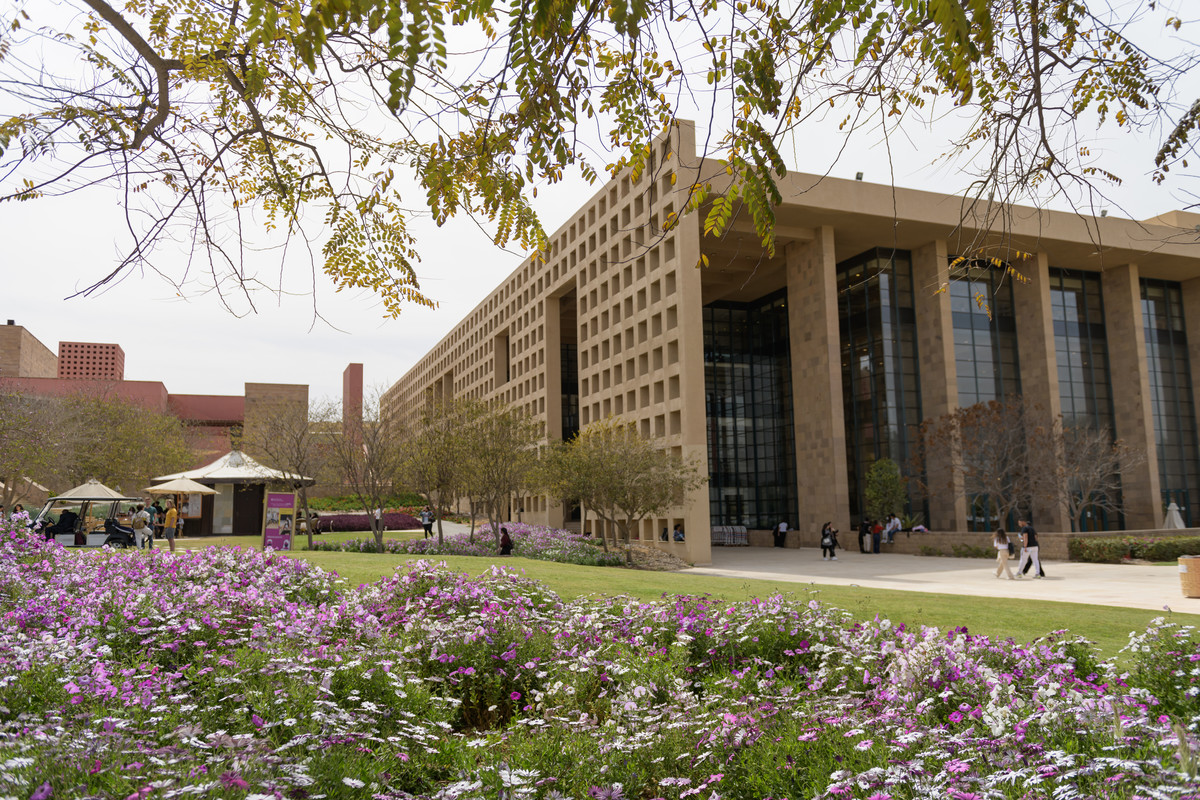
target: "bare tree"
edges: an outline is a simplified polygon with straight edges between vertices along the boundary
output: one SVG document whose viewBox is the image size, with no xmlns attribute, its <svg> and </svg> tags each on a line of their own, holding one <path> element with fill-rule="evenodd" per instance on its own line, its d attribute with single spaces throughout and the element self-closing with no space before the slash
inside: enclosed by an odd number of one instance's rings
<svg viewBox="0 0 1200 800">
<path fill-rule="evenodd" d="M 324 473 L 332 458 L 330 437 L 321 433 L 321 420 L 314 409 L 283 400 L 275 402 L 258 404 L 247 414 L 242 437 L 242 446 L 247 452 L 263 461 L 269 466 L 295 476 L 292 484 L 299 496 L 302 518 L 305 522 L 310 550 L 313 543 L 313 534 L 309 504 L 307 478 L 315 479 Z"/>
<path fill-rule="evenodd" d="M 1056 427 L 1061 443 L 1061 458 L 1053 475 L 1054 479 L 1047 494 L 1061 505 L 1076 530 L 1085 530 L 1085 515 L 1094 511 L 1120 513 L 1122 502 L 1120 474 L 1125 470 L 1143 463 L 1146 457 L 1145 452 L 1113 437 L 1109 430 L 1086 426 L 1063 426 L 1060 420 Z"/>
<path fill-rule="evenodd" d="M 970 499 L 986 497 L 1002 523 L 1013 512 L 1028 512 L 1035 497 L 1053 480 L 1047 476 L 1055 460 L 1046 456 L 1057 451 L 1054 421 L 1038 407 L 1025 405 L 1019 397 L 979 403 L 925 422 L 921 426 L 918 462 L 913 470 L 927 496 L 953 500 L 963 493 Z M 931 478 L 924 466 L 930 462 L 938 465 Z"/>
<path fill-rule="evenodd" d="M 373 509 L 382 509 L 388 497 L 393 494 L 404 460 L 402 431 L 380 412 L 379 392 L 374 392 L 371 398 L 365 400 L 361 417 L 354 415 L 344 422 L 339 403 L 325 403 L 314 415 L 327 430 L 341 429 L 340 433 L 327 433 L 328 446 L 333 465 L 341 474 L 344 482 L 368 514 L 372 534 L 378 547 L 383 548 L 383 518 L 376 519 Z"/>
<path fill-rule="evenodd" d="M 444 541 L 442 519 L 448 504 L 462 493 L 468 475 L 467 468 L 470 457 L 470 434 L 477 414 L 478 404 L 468 400 L 434 401 L 424 411 L 416 428 L 408 432 L 404 445 L 404 456 L 402 474 L 404 482 L 425 497 L 436 515 L 439 545 Z"/>
</svg>

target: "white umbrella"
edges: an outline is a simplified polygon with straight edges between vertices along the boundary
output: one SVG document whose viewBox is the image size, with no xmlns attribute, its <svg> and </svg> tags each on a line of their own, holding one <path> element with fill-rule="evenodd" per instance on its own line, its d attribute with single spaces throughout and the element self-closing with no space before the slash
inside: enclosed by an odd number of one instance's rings
<svg viewBox="0 0 1200 800">
<path fill-rule="evenodd" d="M 90 500 L 135 499 L 112 489 L 94 479 L 91 479 L 84 483 L 58 495 L 53 499 L 86 499 Z"/>
<path fill-rule="evenodd" d="M 219 493 L 214 489 L 187 478 L 176 478 L 160 485 L 149 487 L 143 490 L 150 495 L 182 494 L 191 494 L 214 495 Z"/>
</svg>

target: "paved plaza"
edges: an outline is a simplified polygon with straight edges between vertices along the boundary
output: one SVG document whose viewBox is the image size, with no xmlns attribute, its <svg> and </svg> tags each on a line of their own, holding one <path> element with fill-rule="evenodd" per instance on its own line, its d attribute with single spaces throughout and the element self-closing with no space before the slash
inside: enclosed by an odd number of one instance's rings
<svg viewBox="0 0 1200 800">
<path fill-rule="evenodd" d="M 837 585 L 1001 598 L 1023 598 L 1161 610 L 1168 605 L 1173 612 L 1200 614 L 1200 598 L 1187 598 L 1182 595 L 1178 570 L 1170 566 L 1120 565 L 1054 561 L 1044 562 L 1045 580 L 994 578 L 995 562 L 991 559 L 932 557 L 885 553 L 869 555 L 853 550 L 838 550 L 838 561 L 822 561 L 820 550 L 811 548 L 789 549 L 750 547 L 712 547 L 712 566 L 691 568 L 687 573 L 723 577 Z M 1014 571 L 1018 561 L 1009 561 Z"/>
</svg>

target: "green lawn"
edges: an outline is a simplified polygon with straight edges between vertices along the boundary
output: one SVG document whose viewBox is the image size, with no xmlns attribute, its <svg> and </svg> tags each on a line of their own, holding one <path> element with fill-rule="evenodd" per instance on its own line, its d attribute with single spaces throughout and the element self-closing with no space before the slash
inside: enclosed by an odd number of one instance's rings
<svg viewBox="0 0 1200 800">
<path fill-rule="evenodd" d="M 1127 642 L 1129 632 L 1144 629 L 1148 622 L 1163 613 L 1157 611 L 1020 599 L 1002 599 L 854 587 L 723 578 L 719 577 L 580 566 L 518 558 L 441 557 L 452 569 L 477 575 L 495 562 L 524 572 L 526 576 L 543 582 L 566 600 L 590 594 L 629 595 L 646 601 L 667 594 L 708 594 L 732 601 L 780 593 L 813 598 L 846 610 L 859 619 L 872 619 L 877 613 L 897 623 L 933 625 L 945 629 L 962 626 L 973 632 L 1028 642 L 1054 630 L 1065 629 L 1094 641 L 1106 657 L 1115 655 Z M 296 551 L 293 555 L 338 573 L 352 585 L 374 582 L 414 557 L 358 553 Z M 259 546 L 258 537 L 216 537 L 183 541 L 183 546 Z M 322 534 L 321 540 L 363 538 L 362 533 Z M 423 532 L 388 532 L 388 538 L 419 538 Z M 1181 619 L 1200 626 L 1200 615 L 1175 614 Z"/>
</svg>

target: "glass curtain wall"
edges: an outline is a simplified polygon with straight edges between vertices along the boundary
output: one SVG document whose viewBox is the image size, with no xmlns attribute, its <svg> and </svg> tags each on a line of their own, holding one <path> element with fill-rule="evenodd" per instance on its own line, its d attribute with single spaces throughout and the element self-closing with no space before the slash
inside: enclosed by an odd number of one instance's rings
<svg viewBox="0 0 1200 800">
<path fill-rule="evenodd" d="M 1021 394 L 1012 280 L 1003 265 L 998 267 L 987 261 L 956 258 L 950 264 L 951 281 L 949 286 L 955 347 L 958 400 L 961 407 Z M 993 531 L 1000 521 L 988 495 L 969 496 L 967 521 L 969 531 Z M 1010 529 L 1016 520 L 1009 520 Z"/>
<path fill-rule="evenodd" d="M 911 259 L 909 252 L 875 249 L 838 264 L 838 289 L 841 355 L 846 432 L 851 524 L 858 525 L 864 512 L 863 479 L 873 461 L 889 457 L 906 473 L 922 417 L 921 411 Z"/>
<path fill-rule="evenodd" d="M 1003 267 L 997 268 L 987 263 L 954 259 L 951 263 L 950 293 L 954 336 L 959 406 L 963 407 L 1020 394 L 1020 386 L 1012 280 Z"/>
<path fill-rule="evenodd" d="M 1111 432 L 1115 430 L 1100 275 L 1096 273 L 1076 272 L 1052 268 L 1049 272 L 1051 307 L 1055 341 L 1061 409 L 1064 425 L 1086 426 Z M 1084 524 L 1084 530 L 1112 530 L 1121 528 L 1121 520 L 1116 516 L 1093 510 Z"/>
<path fill-rule="evenodd" d="M 751 529 L 769 529 L 785 519 L 794 525 L 798 515 L 790 351 L 785 290 L 751 303 L 715 303 L 704 308 L 705 362 L 711 524 L 719 525 L 743 525 Z"/>
<path fill-rule="evenodd" d="M 1197 442 L 1195 411 L 1183 313 L 1181 288 L 1178 283 L 1143 278 L 1140 285 L 1144 330 L 1160 484 L 1164 507 L 1171 502 L 1177 503 L 1186 524 L 1190 526 L 1200 517 L 1200 508 L 1193 514 L 1191 502 L 1200 502 L 1200 447 Z"/>
</svg>

